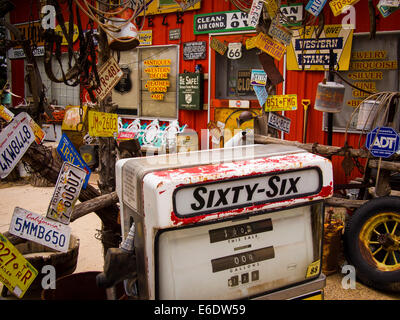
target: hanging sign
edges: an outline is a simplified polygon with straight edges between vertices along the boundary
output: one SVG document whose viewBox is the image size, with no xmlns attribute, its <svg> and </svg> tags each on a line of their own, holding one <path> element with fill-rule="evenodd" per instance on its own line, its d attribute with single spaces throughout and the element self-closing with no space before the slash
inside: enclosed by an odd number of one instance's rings
<svg viewBox="0 0 400 320">
<path fill-rule="evenodd" d="M 161 0 L 157 1 L 151 0 L 147 0 L 149 1 L 142 2 L 147 4 L 138 9 L 137 15 L 141 16 L 145 15 L 146 17 L 149 16 L 163 14 L 193 10 L 199 10 L 201 7 L 201 0 L 192 0 L 188 1 L 184 0 Z"/>
<path fill-rule="evenodd" d="M 275 95 L 269 96 L 265 104 L 265 110 L 266 112 L 277 111 L 287 111 L 296 110 L 297 108 L 297 95 L 295 94 L 290 94 L 286 95 Z"/>
<path fill-rule="evenodd" d="M 97 100 L 100 101 L 104 99 L 111 91 L 117 84 L 123 76 L 124 74 L 120 68 L 118 64 L 112 56 L 109 60 L 108 60 L 100 67 L 98 72 L 100 80 L 100 86 L 95 90 L 97 95 Z"/>
<path fill-rule="evenodd" d="M 89 111 L 88 118 L 89 131 L 89 135 L 95 137 L 113 137 L 118 131 L 118 116 L 117 114 L 101 112 L 93 111 Z"/>
<path fill-rule="evenodd" d="M 282 26 L 274 19 L 273 21 L 272 19 L 268 32 L 270 36 L 284 44 L 286 46 L 290 45 L 292 36 L 293 36 L 293 31 L 289 29 Z"/>
<path fill-rule="evenodd" d="M 179 109 L 196 110 L 203 110 L 203 82 L 202 84 L 203 75 L 200 73 L 184 73 L 179 75 Z"/>
<path fill-rule="evenodd" d="M 268 125 L 278 130 L 285 132 L 285 133 L 289 134 L 290 131 L 291 119 L 275 113 L 273 112 L 269 112 L 268 119 Z"/>
<path fill-rule="evenodd" d="M 142 30 L 138 32 L 139 46 L 148 46 L 152 45 L 152 30 Z"/>
<path fill-rule="evenodd" d="M 70 236 L 71 231 L 70 227 L 58 222 L 46 218 L 40 215 L 18 207 L 15 207 L 10 225 L 9 232 L 17 236 L 40 244 L 55 250 L 63 252 L 67 252 L 69 248 Z"/>
<path fill-rule="evenodd" d="M 0 134 L 0 177 L 4 178 L 8 176 L 21 159 L 30 146 L 35 140 L 35 135 L 30 124 L 30 118 L 28 114 L 23 112 L 14 117 L 14 118 L 7 127 L 2 130 Z"/>
<path fill-rule="evenodd" d="M 284 26 L 297 26 L 301 25 L 301 21 L 303 20 L 303 4 L 301 3 L 295 3 L 291 4 L 287 4 L 289 5 L 282 4 L 280 7 L 280 11 L 281 15 L 286 19 L 284 21 L 280 16 L 280 23 Z M 287 20 L 291 23 L 287 23 L 286 21 Z"/>
<path fill-rule="evenodd" d="M 169 30 L 169 40 L 177 40 L 181 39 L 181 29 L 177 28 L 178 29 L 173 29 Z"/>
<path fill-rule="evenodd" d="M 78 167 L 83 169 L 86 173 L 85 182 L 84 180 L 83 189 L 86 189 L 87 184 L 88 184 L 91 173 L 90 169 L 86 162 L 85 162 L 78 151 L 77 151 L 72 143 L 65 133 L 63 133 L 60 139 L 60 141 L 57 147 L 57 151 L 60 155 L 63 161 L 68 162 Z"/>
<path fill-rule="evenodd" d="M 59 173 L 54 192 L 47 211 L 47 218 L 55 220 L 64 224 L 69 224 L 71 214 L 77 201 L 83 184 L 86 176 L 86 171 L 68 162 L 64 162 Z"/>
<path fill-rule="evenodd" d="M 253 27 L 255 28 L 257 26 L 262 10 L 264 2 L 263 0 L 253 0 L 252 5 L 250 9 L 248 20 L 248 24 Z"/>
<path fill-rule="evenodd" d="M 345 11 L 346 11 L 348 6 L 352 6 L 361 0 L 331 0 L 329 3 L 330 6 L 334 16 L 336 17 Z"/>
<path fill-rule="evenodd" d="M 229 32 L 251 30 L 256 30 L 251 26 L 248 23 L 249 14 L 245 12 L 239 11 L 230 11 L 226 12 L 222 12 L 194 15 L 194 34 L 218 33 L 223 32 Z"/>
<path fill-rule="evenodd" d="M 210 45 L 211 48 L 217 52 L 223 56 L 228 48 L 225 44 L 216 38 L 214 37 L 212 37 Z"/>
<path fill-rule="evenodd" d="M 274 19 L 277 14 L 278 10 L 279 10 L 278 6 L 276 2 L 276 0 L 264 0 L 266 10 L 268 14 L 268 16 L 272 19 Z"/>
<path fill-rule="evenodd" d="M 306 8 L 306 10 L 314 16 L 318 16 L 321 12 L 325 5 L 327 0 L 310 0 L 307 5 Z"/>
<path fill-rule="evenodd" d="M 349 69 L 353 35 L 353 29 L 343 29 L 341 25 L 325 25 L 320 37 L 317 40 L 315 32 L 318 26 L 309 26 L 305 28 L 305 32 L 301 29 L 293 30 L 293 37 L 290 45 L 287 49 L 287 66 L 288 70 L 300 71 L 304 69 L 306 71 L 320 71 L 329 70 L 330 49 L 333 50 L 334 57 L 337 62 L 340 71 L 345 71 Z"/>
<path fill-rule="evenodd" d="M 238 42 L 239 43 L 229 43 L 228 46 L 227 57 L 232 60 L 240 59 L 242 56 L 242 43 Z"/>
<path fill-rule="evenodd" d="M 257 36 L 256 36 L 246 39 L 246 43 L 245 41 L 246 46 L 246 50 L 250 50 L 256 47 L 255 43 L 257 39 Z"/>
<path fill-rule="evenodd" d="M 267 75 L 264 70 L 258 69 L 252 69 L 251 72 L 251 85 L 256 86 L 265 86 L 267 82 Z"/>
<path fill-rule="evenodd" d="M 279 61 L 280 60 L 281 60 L 286 50 L 285 46 L 279 42 L 274 40 L 262 32 L 261 31 L 257 37 L 256 46 L 260 49 Z"/>
<path fill-rule="evenodd" d="M 30 263 L 14 246 L 5 236 L 0 233 L 0 253 L 1 257 L 0 264 L 0 280 L 9 291 L 19 298 L 22 298 L 38 274 L 38 272 Z"/>
<path fill-rule="evenodd" d="M 199 60 L 206 59 L 206 42 L 204 41 L 198 41 L 196 42 L 189 42 L 183 43 L 183 59 L 186 60 Z"/>
</svg>

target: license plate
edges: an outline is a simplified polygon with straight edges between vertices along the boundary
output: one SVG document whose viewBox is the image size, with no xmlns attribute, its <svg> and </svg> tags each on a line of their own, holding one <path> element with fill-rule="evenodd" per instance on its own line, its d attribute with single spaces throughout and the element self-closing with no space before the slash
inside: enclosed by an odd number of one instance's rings
<svg viewBox="0 0 400 320">
<path fill-rule="evenodd" d="M 70 216 L 72 212 L 79 195 L 87 173 L 82 169 L 68 162 L 64 162 L 59 174 L 53 195 L 47 211 L 47 217 L 65 224 L 69 224 L 70 220 Z"/>
<path fill-rule="evenodd" d="M 58 251 L 64 252 L 68 251 L 70 238 L 70 227 L 61 223 L 48 219 L 40 215 L 18 207 L 15 207 L 9 230 L 10 233 L 22 238 L 38 243 Z"/>
<path fill-rule="evenodd" d="M 100 67 L 98 72 L 100 80 L 100 84 L 96 91 L 98 101 L 103 100 L 111 91 L 117 84 L 123 76 L 124 74 L 120 68 L 118 64 L 112 56 L 109 60 L 108 60 Z"/>
<path fill-rule="evenodd" d="M 295 94 L 291 94 L 287 95 L 275 95 L 269 96 L 265 104 L 265 110 L 266 112 L 275 111 L 285 111 L 296 110 L 297 108 L 297 95 Z"/>
<path fill-rule="evenodd" d="M 28 115 L 24 112 L 17 115 L 7 127 L 1 131 L 0 138 L 0 177 L 3 178 L 7 177 L 18 163 L 30 146 L 35 140 L 35 136 L 30 124 Z"/>
<path fill-rule="evenodd" d="M 329 3 L 330 6 L 334 16 L 336 17 L 336 16 L 340 15 L 343 11 L 347 10 L 349 6 L 352 6 L 361 0 L 331 0 Z"/>
<path fill-rule="evenodd" d="M 118 131 L 118 114 L 108 113 L 102 112 L 90 111 L 88 120 L 89 124 L 89 135 L 95 137 L 113 137 Z"/>
<path fill-rule="evenodd" d="M 269 113 L 268 121 L 268 125 L 278 130 L 288 133 L 290 132 L 291 119 L 288 118 L 281 115 L 276 114 L 272 112 Z"/>
<path fill-rule="evenodd" d="M 293 32 L 289 29 L 282 26 L 277 23 L 276 20 L 272 20 L 271 23 L 270 27 L 268 31 L 269 35 L 271 35 L 273 38 L 278 40 L 287 46 L 290 45 L 293 34 Z"/>
<path fill-rule="evenodd" d="M 32 283 L 38 274 L 38 272 L 11 243 L 6 237 L 0 234 L 0 281 L 15 295 L 19 298 L 22 298 L 25 293 Z"/>
</svg>

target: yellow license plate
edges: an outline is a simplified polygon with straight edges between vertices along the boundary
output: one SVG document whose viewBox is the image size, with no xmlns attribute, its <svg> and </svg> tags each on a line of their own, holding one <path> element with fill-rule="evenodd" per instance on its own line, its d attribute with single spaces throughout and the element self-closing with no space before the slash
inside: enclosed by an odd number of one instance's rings
<svg viewBox="0 0 400 320">
<path fill-rule="evenodd" d="M 264 107 L 266 112 L 279 111 L 285 111 L 296 110 L 297 108 L 297 95 L 295 94 L 289 94 L 287 95 L 273 95 L 268 97 Z"/>
<path fill-rule="evenodd" d="M 6 237 L 0 234 L 0 281 L 15 295 L 21 299 L 38 274 L 38 272 L 23 256 L 11 243 Z"/>
<path fill-rule="evenodd" d="M 89 135 L 96 137 L 113 137 L 118 131 L 118 114 L 106 113 L 102 112 L 90 111 L 88 120 L 89 124 Z"/>
<path fill-rule="evenodd" d="M 352 6 L 356 4 L 360 0 L 333 0 L 329 2 L 329 4 L 330 6 L 334 16 L 336 16 L 340 15 L 343 11 L 347 10 L 348 6 Z"/>
</svg>

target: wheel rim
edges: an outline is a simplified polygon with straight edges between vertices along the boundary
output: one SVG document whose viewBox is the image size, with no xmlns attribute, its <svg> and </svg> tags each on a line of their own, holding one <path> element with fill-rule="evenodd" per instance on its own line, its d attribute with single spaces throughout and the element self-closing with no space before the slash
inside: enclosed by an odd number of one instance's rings
<svg viewBox="0 0 400 320">
<path fill-rule="evenodd" d="M 368 262 L 376 267 L 381 271 L 393 271 L 400 270 L 400 215 L 392 212 L 386 212 L 384 213 L 380 213 L 368 219 L 362 228 L 359 236 L 361 252 Z"/>
</svg>

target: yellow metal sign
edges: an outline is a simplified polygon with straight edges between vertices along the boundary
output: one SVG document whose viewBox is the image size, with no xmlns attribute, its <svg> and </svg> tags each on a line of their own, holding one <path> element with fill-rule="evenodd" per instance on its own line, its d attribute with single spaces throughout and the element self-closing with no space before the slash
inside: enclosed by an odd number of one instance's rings
<svg viewBox="0 0 400 320">
<path fill-rule="evenodd" d="M 277 111 L 287 111 L 296 110 L 297 108 L 297 95 L 295 94 L 290 94 L 286 95 L 273 95 L 268 97 L 266 102 L 264 106 L 266 112 Z"/>
<path fill-rule="evenodd" d="M 336 17 L 346 10 L 348 6 L 352 6 L 356 4 L 360 0 L 331 0 L 329 3 L 330 6 L 334 16 Z"/>
<path fill-rule="evenodd" d="M 321 261 L 319 260 L 317 260 L 309 265 L 307 269 L 306 278 L 307 278 L 318 275 L 320 270 Z"/>
<path fill-rule="evenodd" d="M 44 46 L 44 40 L 42 36 L 41 26 L 41 22 L 39 21 L 35 21 L 28 23 L 30 22 L 18 24 L 13 25 L 17 28 L 21 34 L 23 39 L 27 39 L 31 40 L 31 43 L 35 43 L 37 47 L 42 46 Z M 16 40 L 15 35 L 11 32 L 10 31 L 11 40 Z M 23 47 L 19 45 L 15 47 L 13 48 L 21 48 Z"/>
<path fill-rule="evenodd" d="M 61 45 L 68 45 L 67 39 L 66 38 L 62 30 L 61 25 L 57 25 L 55 29 L 55 33 L 60 35 L 62 36 L 62 40 Z M 72 40 L 73 44 L 78 38 L 79 34 L 79 29 L 77 25 L 73 24 L 73 36 Z M 65 22 L 64 26 L 65 26 L 66 31 L 69 32 L 69 22 Z"/>
<path fill-rule="evenodd" d="M 88 119 L 89 127 L 89 135 L 95 137 L 113 137 L 118 131 L 118 115 L 116 114 L 100 112 L 93 111 L 89 111 Z"/>
<path fill-rule="evenodd" d="M 286 50 L 286 46 L 277 41 L 276 41 L 265 34 L 261 32 L 260 32 L 255 43 L 256 47 L 260 49 L 279 61 L 280 60 L 281 60 Z"/>
<path fill-rule="evenodd" d="M 81 110 L 79 106 L 67 106 L 65 109 L 65 114 L 63 120 L 61 129 L 64 131 L 80 131 L 83 129 L 85 121 L 87 110 L 87 106 L 83 106 Z"/>
<path fill-rule="evenodd" d="M 0 281 L 15 295 L 19 298 L 22 298 L 38 274 L 38 272 L 11 243 L 6 237 L 0 234 Z"/>
<path fill-rule="evenodd" d="M 147 46 L 152 45 L 152 30 L 142 30 L 138 32 L 139 38 L 140 45 L 138 46 Z"/>
<path fill-rule="evenodd" d="M 287 47 L 287 69 L 297 71 L 322 71 L 329 70 L 330 51 L 332 48 L 334 57 L 340 71 L 348 71 L 350 62 L 353 34 L 353 29 L 345 29 L 340 25 L 325 25 L 323 31 L 317 40 L 316 33 L 317 26 L 309 26 L 304 29 L 293 30 L 293 35 L 290 46 Z"/>
</svg>

